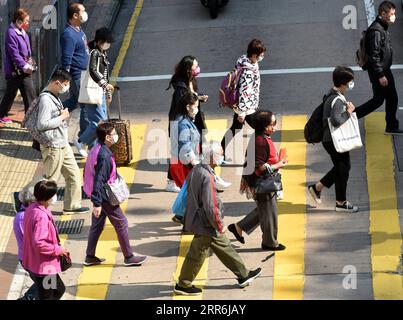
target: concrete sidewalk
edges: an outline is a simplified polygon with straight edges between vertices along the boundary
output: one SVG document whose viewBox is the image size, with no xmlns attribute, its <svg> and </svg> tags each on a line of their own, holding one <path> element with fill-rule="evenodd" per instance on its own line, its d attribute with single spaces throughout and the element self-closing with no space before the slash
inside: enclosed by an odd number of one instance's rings
<svg viewBox="0 0 403 320">
<path fill-rule="evenodd" d="M 21 96 L 18 96 L 10 112 L 9 116 L 13 119 L 14 123 L 10 125 L 0 124 L 0 245 L 0 281 L 2 284 L 0 287 L 0 299 L 6 299 L 9 293 L 10 285 L 15 272 L 18 260 L 16 254 L 16 243 L 12 231 L 12 223 L 14 215 L 12 196 L 12 192 L 18 191 L 31 180 L 36 175 L 41 175 L 41 158 L 40 153 L 31 148 L 32 140 L 29 134 L 26 130 L 21 128 L 20 123 L 24 116 L 24 108 L 22 103 Z M 117 11 L 120 7 L 120 0 L 87 0 L 83 2 L 89 14 L 89 20 L 85 27 L 88 27 L 87 34 L 88 38 L 92 40 L 96 29 L 104 26 L 111 27 L 116 17 Z M 43 16 L 42 11 L 44 6 L 49 4 L 49 0 L 41 0 L 35 1 L 21 0 L 21 7 L 28 8 L 31 14 L 31 31 L 41 26 Z M 71 139 L 77 134 L 77 127 L 79 116 L 79 112 L 77 111 L 72 114 L 69 131 Z M 4 81 L 4 77 L 0 77 L 0 81 Z M 0 91 L 0 98 L 4 94 Z M 61 181 L 61 186 L 64 182 L 65 181 Z"/>
</svg>

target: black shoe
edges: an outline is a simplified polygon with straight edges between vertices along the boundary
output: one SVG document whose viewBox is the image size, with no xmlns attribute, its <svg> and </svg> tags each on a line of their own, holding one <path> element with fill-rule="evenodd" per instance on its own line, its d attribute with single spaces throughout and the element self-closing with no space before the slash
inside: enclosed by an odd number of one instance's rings
<svg viewBox="0 0 403 320">
<path fill-rule="evenodd" d="M 312 197 L 316 203 L 321 204 L 321 192 L 317 191 L 316 188 L 315 184 L 308 186 L 308 190 Z"/>
<path fill-rule="evenodd" d="M 359 207 L 357 206 L 352 205 L 349 201 L 347 201 L 342 205 L 340 205 L 336 203 L 335 211 L 338 212 L 344 212 L 355 213 L 359 211 Z"/>
<path fill-rule="evenodd" d="M 202 289 L 198 288 L 194 286 L 188 288 L 184 287 L 181 287 L 177 284 L 176 283 L 174 290 L 175 293 L 179 295 L 195 296 L 203 294 L 202 293 Z"/>
<path fill-rule="evenodd" d="M 385 135 L 403 135 L 403 130 L 399 129 L 386 129 L 385 131 Z"/>
<path fill-rule="evenodd" d="M 87 256 L 83 264 L 86 266 L 98 265 L 102 264 L 105 260 L 105 259 L 94 256 L 93 257 Z"/>
<path fill-rule="evenodd" d="M 236 239 L 243 244 L 245 244 L 245 240 L 244 237 L 239 235 L 236 229 L 236 228 L 235 224 L 231 224 L 228 226 L 228 230 L 232 233 L 233 233 Z"/>
<path fill-rule="evenodd" d="M 262 243 L 261 247 L 263 250 L 268 251 L 281 251 L 286 249 L 286 246 L 282 245 L 283 244 L 278 244 L 278 246 L 274 247 L 267 246 L 263 244 Z"/>
<path fill-rule="evenodd" d="M 247 286 L 255 279 L 260 276 L 262 272 L 261 268 L 257 268 L 256 270 L 250 271 L 247 277 L 246 278 L 238 279 L 238 281 L 239 287 L 243 288 Z"/>
<path fill-rule="evenodd" d="M 76 214 L 86 213 L 90 211 L 90 208 L 86 207 L 80 207 L 82 208 L 68 210 L 64 209 L 63 212 L 63 214 L 67 215 Z"/>
</svg>

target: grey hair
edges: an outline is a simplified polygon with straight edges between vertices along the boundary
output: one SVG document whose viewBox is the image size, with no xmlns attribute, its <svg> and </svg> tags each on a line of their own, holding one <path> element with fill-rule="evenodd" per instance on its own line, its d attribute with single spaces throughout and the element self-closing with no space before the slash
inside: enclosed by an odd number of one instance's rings
<svg viewBox="0 0 403 320">
<path fill-rule="evenodd" d="M 214 156 L 218 156 L 222 154 L 223 151 L 222 148 L 221 144 L 217 141 L 211 141 L 206 143 L 204 143 L 202 148 L 203 152 L 203 158 L 205 162 L 209 163 L 211 158 Z"/>
<path fill-rule="evenodd" d="M 36 201 L 36 199 L 34 195 L 34 188 L 36 184 L 40 181 L 45 180 L 43 177 L 35 177 L 32 181 L 27 184 L 19 193 L 18 197 L 20 202 L 26 207 L 30 205 L 32 203 Z"/>
</svg>

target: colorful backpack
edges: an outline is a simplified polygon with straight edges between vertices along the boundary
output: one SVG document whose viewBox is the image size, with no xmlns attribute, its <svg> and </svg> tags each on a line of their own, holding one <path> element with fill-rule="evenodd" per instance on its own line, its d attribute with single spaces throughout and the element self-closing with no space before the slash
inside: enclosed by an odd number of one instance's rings
<svg viewBox="0 0 403 320">
<path fill-rule="evenodd" d="M 226 107 L 233 108 L 238 105 L 239 95 L 239 82 L 244 68 L 240 67 L 236 67 L 226 75 L 221 84 L 219 91 L 219 105 L 222 107 Z"/>
<path fill-rule="evenodd" d="M 22 127 L 27 129 L 33 139 L 40 143 L 42 145 L 49 147 L 52 145 L 51 137 L 38 129 L 39 103 L 42 96 L 47 95 L 51 97 L 54 102 L 58 107 L 62 111 L 63 107 L 60 101 L 56 102 L 56 98 L 53 97 L 48 91 L 44 91 L 33 101 L 26 113 L 24 118 L 22 122 Z"/>
</svg>

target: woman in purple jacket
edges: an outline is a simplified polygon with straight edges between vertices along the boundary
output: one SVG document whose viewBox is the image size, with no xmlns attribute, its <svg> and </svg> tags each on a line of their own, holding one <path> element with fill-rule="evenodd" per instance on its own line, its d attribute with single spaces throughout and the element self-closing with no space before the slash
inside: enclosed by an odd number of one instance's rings
<svg viewBox="0 0 403 320">
<path fill-rule="evenodd" d="M 26 31 L 29 27 L 30 19 L 29 12 L 25 9 L 19 7 L 14 14 L 13 20 L 8 29 L 5 36 L 5 55 L 4 66 L 6 82 L 7 83 L 6 90 L 0 105 L 0 123 L 12 123 L 11 119 L 7 117 L 19 89 L 24 100 L 25 113 L 36 96 L 32 75 L 36 68 L 32 55 L 30 40 Z"/>
</svg>

